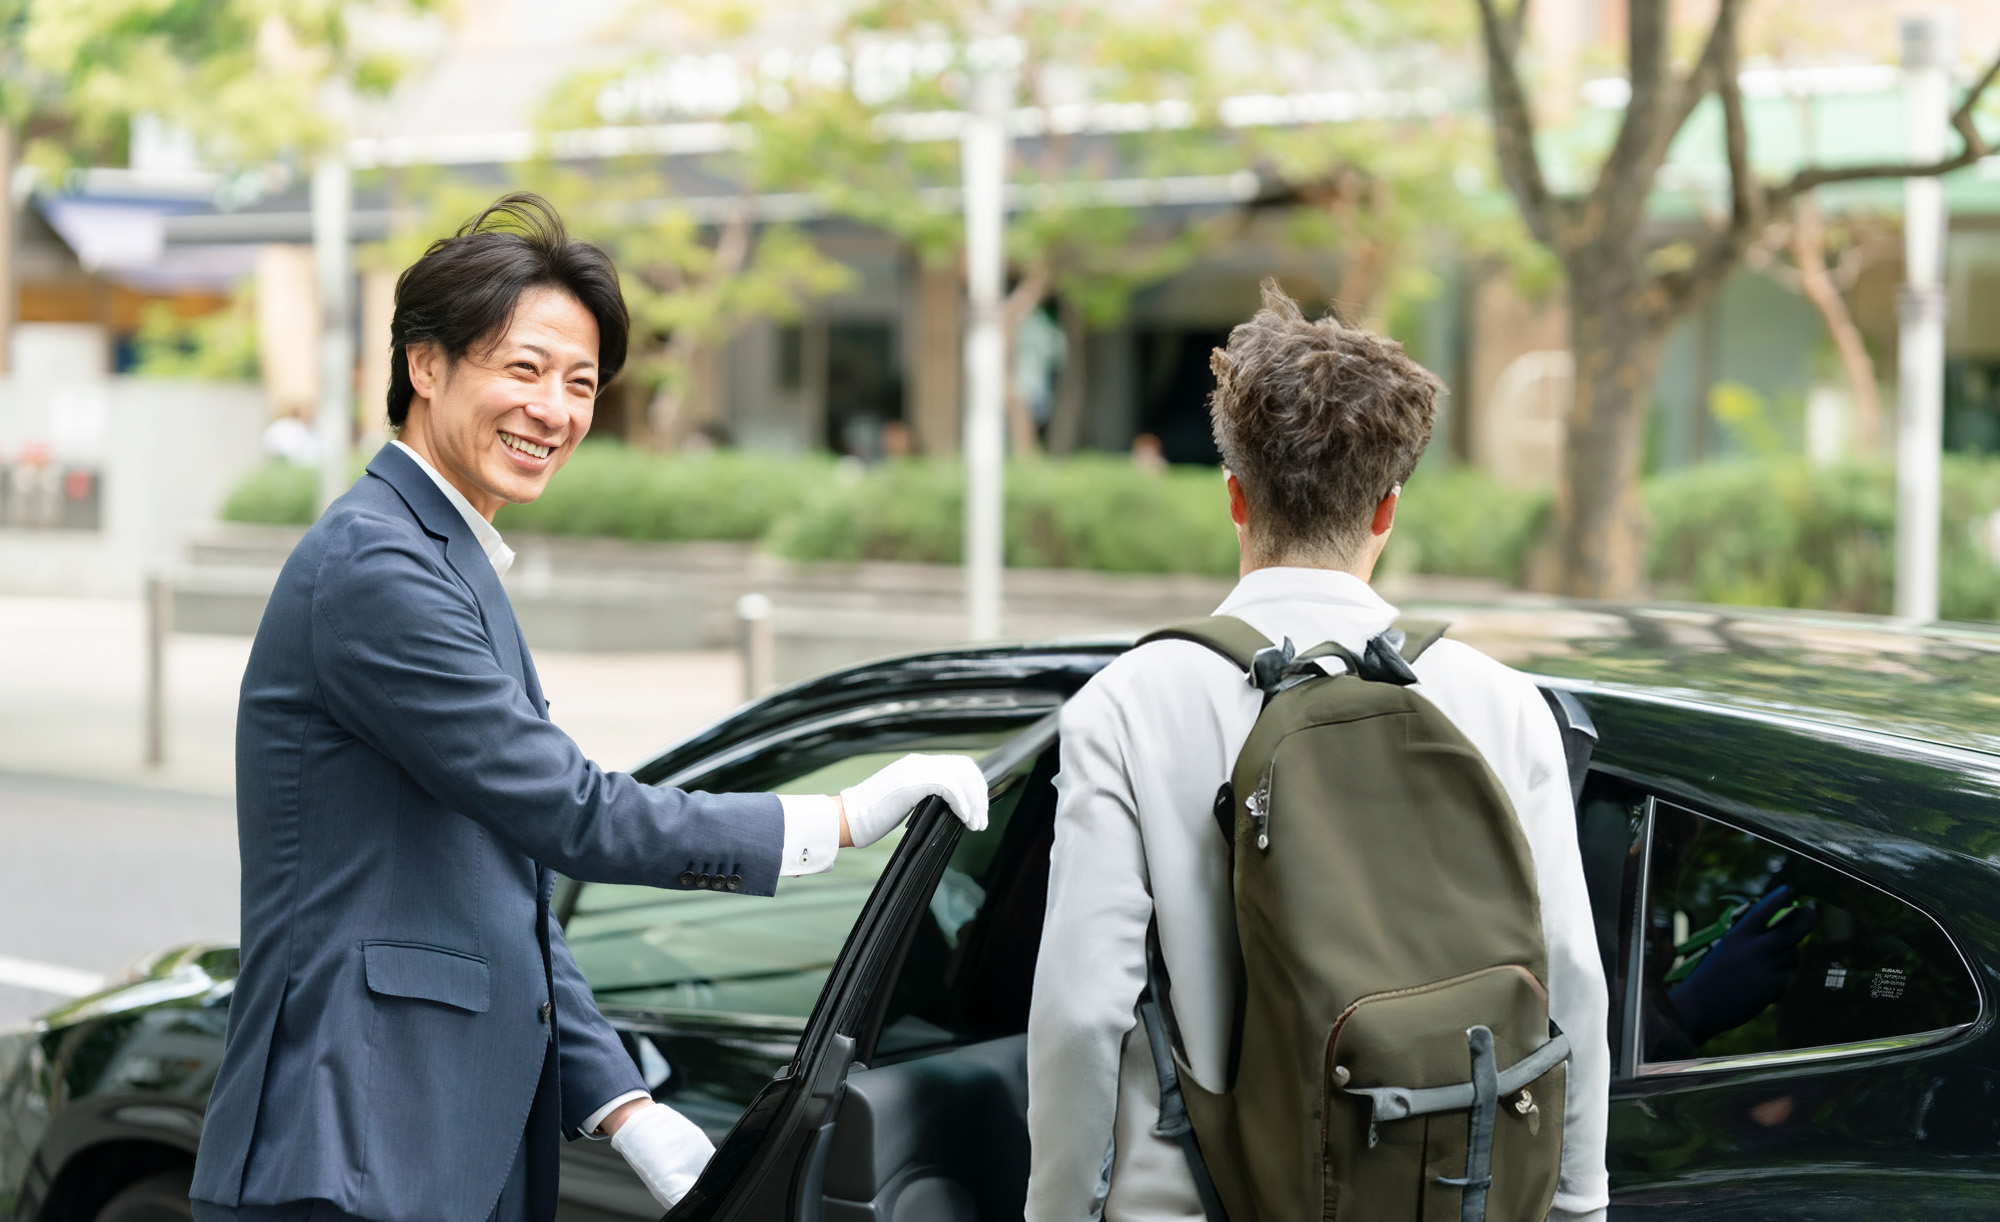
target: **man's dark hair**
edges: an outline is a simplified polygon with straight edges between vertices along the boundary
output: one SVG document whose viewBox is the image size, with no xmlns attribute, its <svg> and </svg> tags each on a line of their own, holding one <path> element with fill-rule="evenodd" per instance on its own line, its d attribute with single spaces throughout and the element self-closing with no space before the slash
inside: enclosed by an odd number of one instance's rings
<svg viewBox="0 0 2000 1222">
<path fill-rule="evenodd" d="M 1226 467 L 1239 480 L 1250 507 L 1256 546 L 1277 556 L 1298 550 L 1350 561 L 1367 538 L 1375 507 L 1389 491 L 1409 478 L 1430 439 L 1438 379 L 1406 355 L 1400 344 L 1377 334 L 1344 327 L 1331 316 L 1312 323 L 1272 279 L 1262 285 L 1262 307 L 1249 322 L 1233 328 L 1226 349 L 1214 349 L 1210 363 L 1218 384 L 1211 400 L 1212 431 Z"/>
<path fill-rule="evenodd" d="M 392 346 L 387 411 L 391 426 L 402 427 L 415 392 L 409 375 L 407 351 L 412 344 L 435 343 L 454 364 L 476 348 L 499 340 L 524 290 L 546 286 L 567 292 L 594 316 L 599 329 L 598 386 L 600 391 L 620 372 L 628 351 L 629 317 L 614 263 L 599 246 L 571 238 L 555 208 L 536 193 L 512 193 L 499 198 L 450 237 L 437 240 L 397 280 L 390 339 Z"/>
</svg>

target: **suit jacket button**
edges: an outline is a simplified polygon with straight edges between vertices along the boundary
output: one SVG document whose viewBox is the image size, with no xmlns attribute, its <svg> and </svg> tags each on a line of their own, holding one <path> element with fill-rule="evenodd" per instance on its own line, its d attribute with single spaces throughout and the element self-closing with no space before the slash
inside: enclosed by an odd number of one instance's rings
<svg viewBox="0 0 2000 1222">
<path fill-rule="evenodd" d="M 547 1025 L 551 1019 L 553 1008 L 553 1002 L 545 1002 L 539 1007 L 538 1014 L 540 1022 Z"/>
<path fill-rule="evenodd" d="M 695 881 L 696 887 L 705 889 L 709 887 L 712 880 L 712 876 L 705 872 L 698 875 Z"/>
<path fill-rule="evenodd" d="M 691 887 L 695 885 L 696 881 L 696 875 L 692 870 L 682 871 L 678 879 L 681 886 L 686 887 Z"/>
<path fill-rule="evenodd" d="M 725 885 L 728 890 L 733 892 L 739 890 L 742 884 L 742 876 L 738 873 L 733 873 L 726 880 Z"/>
</svg>

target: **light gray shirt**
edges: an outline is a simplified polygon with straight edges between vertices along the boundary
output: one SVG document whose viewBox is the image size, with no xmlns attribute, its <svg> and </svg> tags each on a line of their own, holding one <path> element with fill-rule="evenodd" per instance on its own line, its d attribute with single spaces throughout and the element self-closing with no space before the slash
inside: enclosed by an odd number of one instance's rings
<svg viewBox="0 0 2000 1222">
<path fill-rule="evenodd" d="M 1231 662 L 1192 642 L 1166 641 L 1142 646 L 1111 663 L 1066 705 L 1061 716 L 1062 764 L 1044 935 L 1036 972 L 1028 1035 L 1030 1171 L 1028 1222 L 1079 1222 L 1099 1215 L 1116 1222 L 1198 1221 L 1203 1215 L 1180 1147 L 1152 1134 L 1158 1118 L 1158 1082 L 1135 1004 L 1145 979 L 1145 932 L 1155 917 L 1187 1058 L 1196 1081 L 1213 1091 L 1222 1084 L 1240 978 L 1227 867 L 1216 840 L 1211 805 L 1260 712 L 1261 697 Z M 1531 680 L 1460 642 L 1444 639 L 1429 648 L 1415 665 L 1421 692 L 1465 734 L 1493 768 L 1521 821 L 1535 864 L 1548 958 L 1550 1015 L 1571 1038 L 1561 1178 L 1552 1217 L 1594 1215 L 1608 1204 L 1604 1156 L 1609 1080 L 1605 987 L 1584 880 L 1562 745 L 1548 708 Z M 1352 574 L 1317 569 L 1269 568 L 1247 574 L 1216 611 L 1243 619 L 1275 642 L 1289 636 L 1300 650 L 1331 639 L 1358 653 L 1398 612 Z"/>
</svg>

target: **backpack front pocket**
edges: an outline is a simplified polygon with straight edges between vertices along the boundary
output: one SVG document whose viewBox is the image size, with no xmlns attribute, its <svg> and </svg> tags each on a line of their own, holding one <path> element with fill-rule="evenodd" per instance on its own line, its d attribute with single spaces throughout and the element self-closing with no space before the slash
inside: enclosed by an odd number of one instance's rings
<svg viewBox="0 0 2000 1222">
<path fill-rule="evenodd" d="M 1530 972 L 1517 965 L 1503 965 L 1437 982 L 1360 998 L 1339 1016 L 1328 1035 L 1322 1094 L 1323 1219 L 1343 1219 L 1341 1201 L 1367 1202 L 1367 1218 L 1461 1222 L 1472 1130 L 1472 1108 L 1423 1113 L 1423 1091 L 1464 1087 L 1474 1074 L 1467 1032 L 1481 1026 L 1491 1032 L 1494 1063 L 1502 1084 L 1560 1049 L 1535 1056 L 1550 1039 L 1545 993 Z M 1557 1064 L 1495 1098 L 1485 1218 L 1492 1222 L 1541 1222 L 1553 1198 L 1560 1159 L 1563 1069 Z M 1418 1115 L 1404 1109 L 1415 1099 Z"/>
</svg>

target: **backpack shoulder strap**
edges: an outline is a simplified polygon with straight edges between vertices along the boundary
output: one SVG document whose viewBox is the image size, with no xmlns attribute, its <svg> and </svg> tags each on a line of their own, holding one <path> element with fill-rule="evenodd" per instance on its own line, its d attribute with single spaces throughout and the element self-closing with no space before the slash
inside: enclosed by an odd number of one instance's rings
<svg viewBox="0 0 2000 1222">
<path fill-rule="evenodd" d="M 1182 640 L 1201 645 L 1228 659 L 1241 670 L 1249 673 L 1255 654 L 1273 645 L 1266 637 L 1244 621 L 1233 616 L 1216 615 L 1160 629 L 1141 638 L 1136 645 L 1142 645 L 1161 640 Z"/>
</svg>

